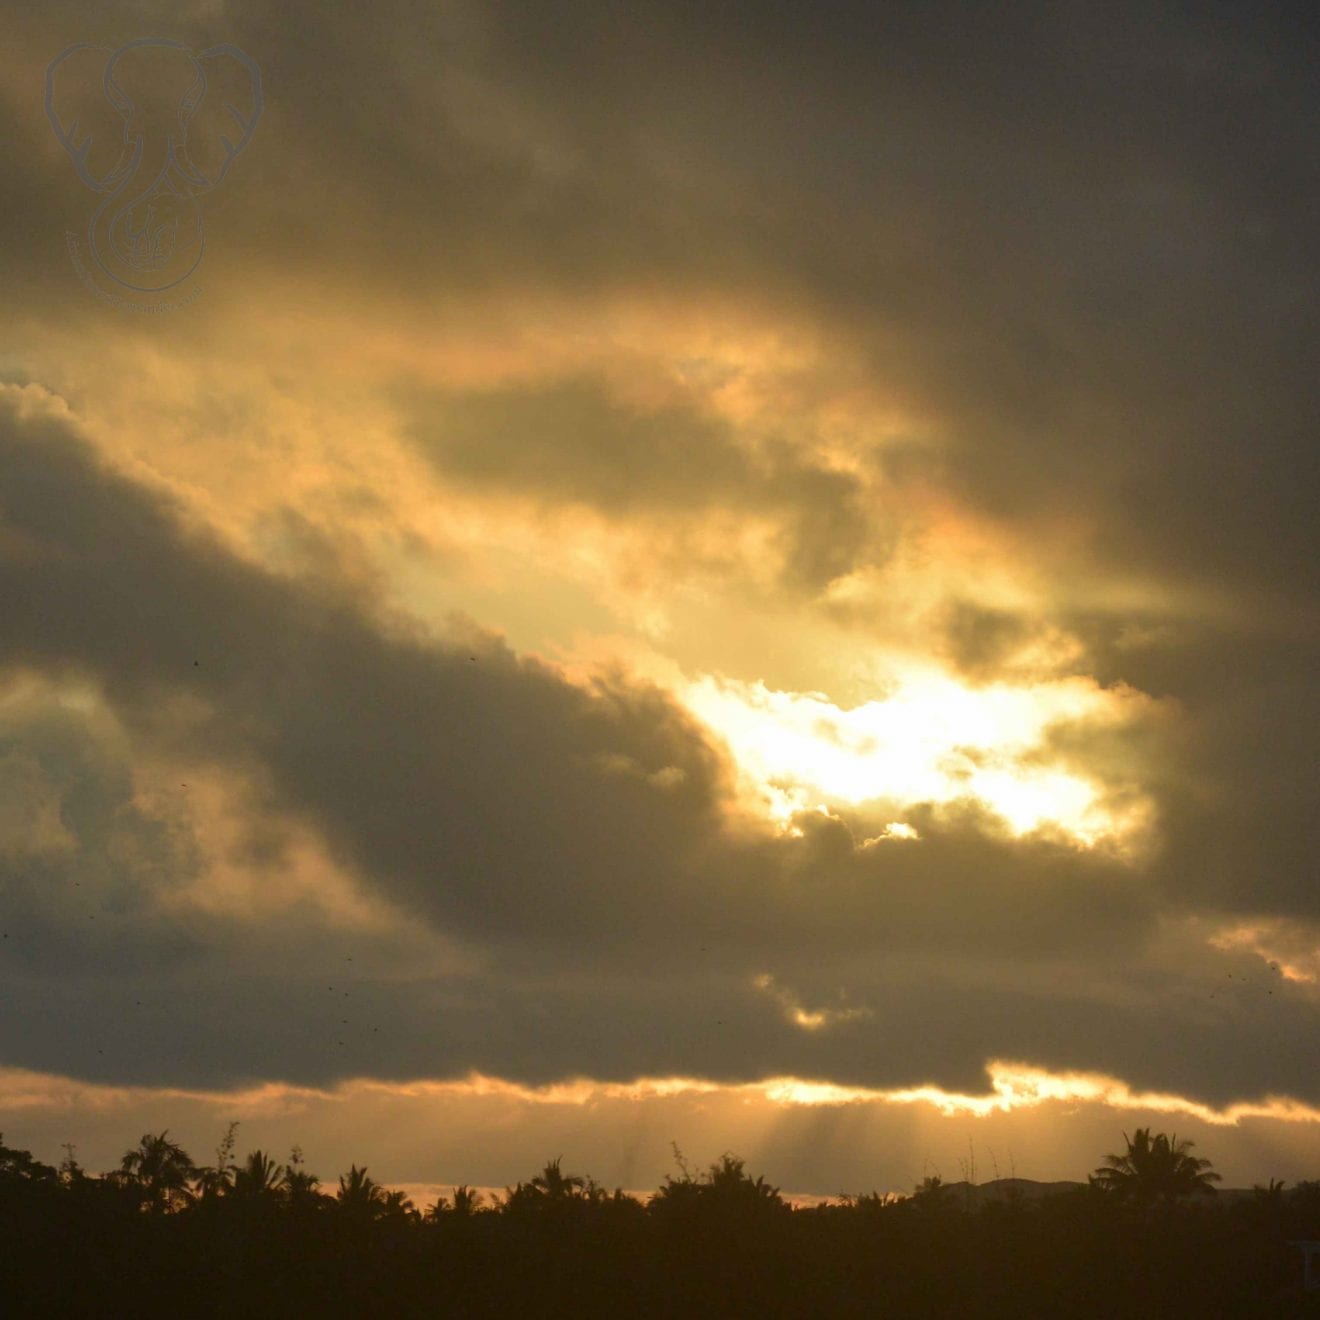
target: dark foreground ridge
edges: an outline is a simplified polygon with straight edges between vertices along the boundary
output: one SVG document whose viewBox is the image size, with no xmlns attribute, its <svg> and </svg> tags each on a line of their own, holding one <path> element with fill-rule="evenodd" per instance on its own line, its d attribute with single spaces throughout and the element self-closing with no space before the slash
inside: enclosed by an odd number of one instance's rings
<svg viewBox="0 0 1320 1320">
<path fill-rule="evenodd" d="M 645 1201 L 561 1170 L 560 1160 L 490 1201 L 465 1186 L 421 1211 L 401 1192 L 385 1190 L 355 1164 L 328 1195 L 295 1150 L 285 1165 L 256 1150 L 235 1164 L 233 1124 L 210 1166 L 197 1166 L 166 1133 L 145 1136 L 115 1170 L 96 1178 L 78 1166 L 72 1147 L 60 1169 L 0 1144 L 0 1312 L 7 1317 L 364 1317 L 1044 1317 L 1320 1317 L 1320 1293 L 1305 1292 L 1299 1242 L 1320 1238 L 1320 1182 L 1218 1194 L 1207 1162 L 1188 1155 L 1188 1144 L 1141 1130 L 1084 1185 L 1008 1179 L 978 1186 L 927 1179 L 910 1197 L 864 1195 L 799 1209 L 728 1154 L 697 1175 L 685 1166 Z"/>
</svg>

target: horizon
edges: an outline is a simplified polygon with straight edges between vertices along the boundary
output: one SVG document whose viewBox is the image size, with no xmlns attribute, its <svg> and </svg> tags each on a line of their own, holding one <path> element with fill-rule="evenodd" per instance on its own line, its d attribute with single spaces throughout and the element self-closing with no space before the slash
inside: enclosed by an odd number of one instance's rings
<svg viewBox="0 0 1320 1320">
<path fill-rule="evenodd" d="M 515 1186 L 555 1157 L 570 1171 L 643 1197 L 680 1171 L 676 1150 L 690 1169 L 701 1170 L 723 1154 L 735 1154 L 797 1204 L 873 1193 L 906 1196 L 928 1176 L 978 1186 L 1005 1179 L 1084 1184 L 1109 1153 L 1122 1152 L 1126 1134 L 1144 1126 L 1188 1141 L 1222 1175 L 1222 1190 L 1244 1191 L 1278 1178 L 1292 1187 L 1319 1178 L 1310 1142 L 1286 1140 L 1298 1124 L 1267 1118 L 1214 1121 L 1163 1110 L 1047 1102 L 1027 1118 L 1009 1109 L 982 1115 L 942 1114 L 929 1099 L 908 1100 L 900 1107 L 909 1120 L 898 1126 L 886 1100 L 776 1103 L 755 1097 L 756 1088 L 733 1089 L 731 1097 L 717 1087 L 560 1085 L 537 1091 L 484 1079 L 393 1087 L 376 1082 L 348 1084 L 335 1093 L 266 1086 L 249 1093 L 172 1093 L 167 1109 L 150 1089 L 70 1087 L 56 1079 L 0 1073 L 0 1111 L 6 1114 L 5 1140 L 52 1164 L 70 1141 L 81 1165 L 98 1174 L 116 1168 L 123 1150 L 164 1111 L 172 1115 L 171 1136 L 203 1165 L 231 1122 L 238 1123 L 236 1154 L 259 1148 L 280 1161 L 297 1145 L 325 1187 L 356 1162 L 386 1186 L 423 1194 L 466 1184 L 487 1192 Z M 409 1174 L 422 1165 L 458 1176 L 418 1178 Z M 355 1144 L 345 1130 L 367 1134 Z M 380 1129 L 395 1134 L 382 1143 Z"/>
</svg>

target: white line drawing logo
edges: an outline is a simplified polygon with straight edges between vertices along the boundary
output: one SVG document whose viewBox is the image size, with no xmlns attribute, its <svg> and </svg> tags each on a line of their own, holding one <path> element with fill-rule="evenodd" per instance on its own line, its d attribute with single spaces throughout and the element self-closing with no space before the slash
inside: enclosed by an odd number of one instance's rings
<svg viewBox="0 0 1320 1320">
<path fill-rule="evenodd" d="M 47 68 L 45 103 L 47 118 L 85 186 L 106 198 L 92 215 L 85 236 L 94 271 L 122 289 L 154 294 L 178 288 L 194 274 L 204 255 L 205 239 L 200 199 L 219 185 L 252 137 L 263 108 L 261 73 L 255 62 L 237 47 L 224 43 L 196 53 L 179 41 L 145 37 L 114 49 L 77 42 L 57 55 Z M 170 80 L 179 82 L 178 94 L 169 95 Z"/>
</svg>

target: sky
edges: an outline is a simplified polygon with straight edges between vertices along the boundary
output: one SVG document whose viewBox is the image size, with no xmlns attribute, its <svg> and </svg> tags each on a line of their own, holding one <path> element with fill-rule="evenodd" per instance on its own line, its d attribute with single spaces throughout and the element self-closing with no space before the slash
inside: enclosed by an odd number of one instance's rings
<svg viewBox="0 0 1320 1320">
<path fill-rule="evenodd" d="M 50 0 L 6 11 L 0 77 L 0 861 L 0 1131 L 52 1163 L 70 1140 L 93 1170 L 164 1127 L 203 1160 L 235 1119 L 241 1148 L 301 1146 L 324 1179 L 358 1162 L 395 1185 L 511 1184 L 549 1160 L 631 1189 L 732 1150 L 786 1191 L 906 1190 L 926 1175 L 1080 1179 L 1140 1124 L 1192 1138 L 1232 1185 L 1320 1176 L 1317 467 L 1318 29 L 1313 5 L 1135 4 L 968 5 L 404 2 L 306 9 L 277 3 Z"/>
</svg>

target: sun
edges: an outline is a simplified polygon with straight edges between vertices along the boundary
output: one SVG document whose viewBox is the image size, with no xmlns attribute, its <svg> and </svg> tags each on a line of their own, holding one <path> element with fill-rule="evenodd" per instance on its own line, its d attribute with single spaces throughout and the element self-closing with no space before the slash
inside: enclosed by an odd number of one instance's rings
<svg viewBox="0 0 1320 1320">
<path fill-rule="evenodd" d="M 776 691 L 764 685 L 708 675 L 689 683 L 679 694 L 687 708 L 726 743 L 759 810 L 786 830 L 800 811 L 873 807 L 886 813 L 887 838 L 913 838 L 914 829 L 891 817 L 915 806 L 976 803 L 1016 837 L 1048 828 L 1081 846 L 1130 841 L 1150 816 L 1147 802 L 1129 789 L 1118 807 L 1113 787 L 1050 749 L 1050 731 L 1067 724 L 1115 725 L 1137 718 L 1149 700 L 1131 690 L 1104 688 L 1090 678 L 1072 677 L 1029 685 L 1001 683 L 972 687 L 940 669 L 911 667 L 897 675 L 891 689 L 881 698 L 845 710 L 822 694 Z"/>
</svg>

